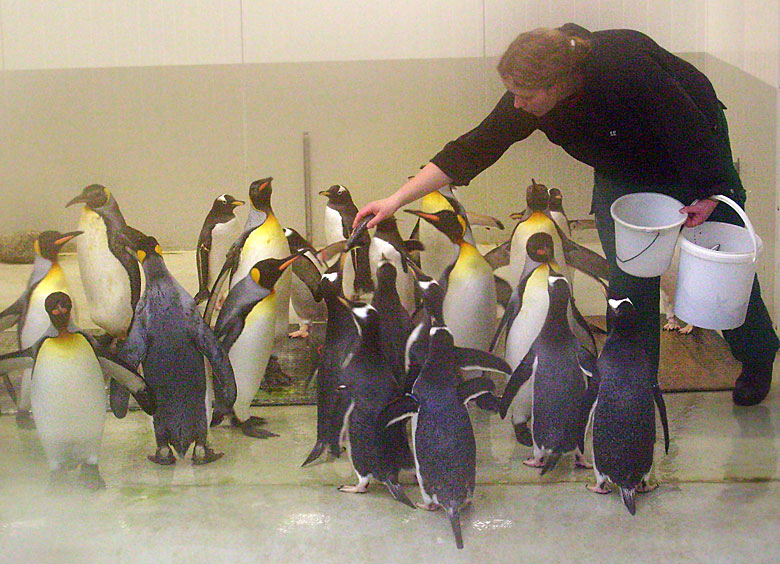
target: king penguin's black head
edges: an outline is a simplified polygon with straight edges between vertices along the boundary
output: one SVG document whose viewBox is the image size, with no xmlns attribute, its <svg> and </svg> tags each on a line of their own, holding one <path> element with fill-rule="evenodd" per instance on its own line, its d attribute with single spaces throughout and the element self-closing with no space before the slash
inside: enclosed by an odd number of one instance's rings
<svg viewBox="0 0 780 564">
<path fill-rule="evenodd" d="M 536 232 L 529 237 L 526 244 L 526 250 L 529 257 L 534 261 L 540 263 L 548 263 L 554 260 L 554 250 L 553 239 L 548 233 L 542 232 Z"/>
<path fill-rule="evenodd" d="M 271 291 L 283 272 L 301 255 L 295 254 L 282 259 L 274 258 L 267 258 L 257 262 L 250 270 L 250 275 L 256 284 Z"/>
<path fill-rule="evenodd" d="M 143 235 L 142 234 L 133 241 L 133 245 L 138 261 L 142 264 L 151 257 L 162 258 L 162 250 L 160 245 L 155 237 Z"/>
<path fill-rule="evenodd" d="M 561 212 L 563 211 L 562 200 L 562 192 L 557 188 L 550 188 L 548 194 L 549 192 L 549 210 Z"/>
<path fill-rule="evenodd" d="M 272 177 L 268 177 L 254 181 L 250 186 L 249 193 L 250 202 L 255 209 L 263 211 L 268 211 L 272 205 L 270 203 L 272 191 Z"/>
<path fill-rule="evenodd" d="M 68 202 L 65 207 L 68 207 L 77 203 L 84 203 L 89 209 L 96 210 L 108 204 L 111 198 L 111 194 L 107 188 L 98 184 L 93 184 L 84 188 L 80 194 Z"/>
<path fill-rule="evenodd" d="M 75 237 L 83 233 L 82 231 L 76 231 L 65 233 L 64 234 L 57 231 L 48 230 L 41 233 L 36 240 L 35 245 L 35 252 L 44 258 L 53 262 L 57 260 L 58 253 L 65 244 Z"/>
<path fill-rule="evenodd" d="M 406 210 L 407 212 L 422 218 L 446 235 L 453 243 L 458 244 L 463 241 L 463 237 L 465 230 L 465 224 L 462 217 L 450 209 L 443 209 L 433 213 L 428 213 L 418 210 Z"/>
<path fill-rule="evenodd" d="M 536 211 L 542 211 L 548 208 L 550 198 L 548 189 L 545 185 L 536 183 L 532 178 L 532 184 L 526 189 L 526 203 L 529 209 Z"/>
<path fill-rule="evenodd" d="M 55 292 L 48 295 L 45 300 L 44 307 L 54 327 L 60 331 L 67 329 L 70 320 L 70 316 L 72 308 L 72 302 L 70 296 L 63 292 Z"/>
</svg>

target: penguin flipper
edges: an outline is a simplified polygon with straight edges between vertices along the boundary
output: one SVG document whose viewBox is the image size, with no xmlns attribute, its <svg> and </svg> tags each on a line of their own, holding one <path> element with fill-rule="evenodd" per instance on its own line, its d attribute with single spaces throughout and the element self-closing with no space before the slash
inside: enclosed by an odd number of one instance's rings
<svg viewBox="0 0 780 564">
<path fill-rule="evenodd" d="M 578 445 L 581 453 L 585 453 L 585 436 L 589 420 L 595 403 L 597 399 L 600 379 L 596 364 L 597 358 L 581 345 L 578 352 L 578 359 L 580 367 L 583 373 L 587 378 L 586 390 L 582 400 L 580 420 L 581 430 L 577 437 Z"/>
<path fill-rule="evenodd" d="M 508 302 L 504 307 L 504 313 L 495 332 L 489 348 L 490 353 L 495 349 L 497 342 L 505 328 L 510 326 L 520 310 L 521 305 L 521 301 L 518 293 L 513 291 Z"/>
<path fill-rule="evenodd" d="M 503 223 L 498 219 L 491 216 L 471 211 L 467 211 L 466 214 L 467 219 L 470 225 L 475 226 L 481 226 L 489 228 L 496 228 L 501 230 L 505 229 Z"/>
<path fill-rule="evenodd" d="M 414 415 L 419 409 L 419 402 L 410 394 L 405 394 L 384 407 L 377 420 L 380 429 L 389 427 L 405 419 Z"/>
<path fill-rule="evenodd" d="M 0 313 L 0 331 L 3 331 L 17 324 L 23 316 L 28 293 L 26 290 L 16 301 Z"/>
<path fill-rule="evenodd" d="M 480 396 L 487 394 L 491 394 L 495 389 L 495 383 L 489 378 L 482 376 L 461 381 L 457 387 L 458 399 L 465 405 L 470 401 Z"/>
<path fill-rule="evenodd" d="M 109 403 L 112 412 L 116 418 L 121 419 L 127 415 L 129 404 L 130 391 L 114 379 L 110 379 L 109 384 Z"/>
<path fill-rule="evenodd" d="M 456 360 L 456 365 L 460 368 L 467 370 L 484 370 L 503 373 L 507 375 L 512 375 L 512 368 L 502 359 L 490 353 L 477 349 L 458 347 L 454 348 Z"/>
<path fill-rule="evenodd" d="M 501 267 L 508 265 L 510 261 L 510 254 L 511 240 L 508 240 L 487 252 L 484 257 L 493 270 L 495 270 Z"/>
<path fill-rule="evenodd" d="M 306 255 L 301 255 L 291 266 L 293 274 L 303 282 L 309 290 L 313 296 L 317 296 L 322 275 L 316 265 Z"/>
<path fill-rule="evenodd" d="M 200 236 L 202 240 L 199 243 L 196 250 L 196 265 L 199 283 L 199 289 L 194 298 L 197 305 L 209 298 L 208 280 L 209 264 L 209 255 L 211 248 L 211 241 L 210 236 L 206 235 L 202 231 Z"/>
<path fill-rule="evenodd" d="M 494 281 L 496 292 L 497 303 L 503 307 L 506 310 L 511 299 L 513 291 L 510 284 L 500 276 L 494 275 Z"/>
<path fill-rule="evenodd" d="M 597 253 L 577 243 L 565 236 L 560 228 L 555 224 L 561 237 L 563 250 L 565 259 L 567 264 L 594 279 L 607 291 L 610 272 L 610 268 L 609 264 L 605 258 Z"/>
<path fill-rule="evenodd" d="M 116 238 L 110 238 L 108 242 L 110 249 L 112 253 L 122 265 L 128 275 L 131 293 L 131 308 L 135 310 L 141 295 L 141 277 L 139 264 L 134 254 L 128 248 L 134 248 L 133 242 L 146 236 L 143 233 L 125 224 Z"/>
<path fill-rule="evenodd" d="M 653 387 L 653 396 L 658 409 L 661 422 L 664 434 L 664 439 L 665 453 L 668 454 L 670 444 L 669 433 L 669 428 L 665 403 L 660 387 L 657 383 Z"/>
<path fill-rule="evenodd" d="M 147 385 L 143 378 L 128 366 L 121 359 L 114 357 L 102 356 L 98 356 L 98 360 L 104 373 L 131 393 L 138 403 L 141 408 L 149 415 L 154 415 L 157 407 L 156 400 L 152 391 Z"/>
<path fill-rule="evenodd" d="M 142 298 L 136 308 L 134 317 L 127 338 L 121 344 L 117 356 L 132 368 L 136 369 L 145 357 L 147 352 L 146 331 L 146 321 L 145 302 Z"/>
<path fill-rule="evenodd" d="M 515 369 L 506 385 L 500 401 L 500 414 L 502 419 L 505 418 L 515 396 L 524 384 L 529 380 L 533 373 L 533 368 L 535 361 L 535 356 L 530 350 L 523 360 Z"/>
<path fill-rule="evenodd" d="M 226 260 L 211 289 L 207 304 L 203 314 L 203 318 L 207 325 L 211 325 L 213 317 L 217 304 L 219 295 L 221 295 L 222 289 L 227 280 L 229 279 L 232 272 L 233 264 L 237 265 L 237 262 Z"/>
<path fill-rule="evenodd" d="M 234 373 L 227 353 L 211 329 L 204 321 L 200 320 L 194 328 L 192 337 L 198 349 L 208 361 L 212 369 L 212 379 L 215 394 L 220 401 L 224 401 L 226 406 L 233 406 L 236 399 L 237 391 Z M 196 315 L 193 320 L 201 319 Z"/>
</svg>

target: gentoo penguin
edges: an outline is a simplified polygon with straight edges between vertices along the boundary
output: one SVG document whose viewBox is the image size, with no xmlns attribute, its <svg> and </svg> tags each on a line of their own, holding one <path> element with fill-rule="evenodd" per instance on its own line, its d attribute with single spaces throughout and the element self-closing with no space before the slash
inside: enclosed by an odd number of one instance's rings
<svg viewBox="0 0 780 564">
<path fill-rule="evenodd" d="M 405 393 L 411 393 L 413 385 L 427 358 L 429 346 L 429 333 L 433 326 L 444 324 L 443 314 L 444 292 L 438 282 L 417 268 L 413 270 L 418 287 L 423 308 L 418 312 L 415 326 L 407 339 L 405 350 L 404 364 L 406 381 L 404 387 Z"/>
<path fill-rule="evenodd" d="M 411 240 L 407 241 L 403 240 L 398 229 L 397 223 L 394 217 L 389 217 L 378 223 L 370 242 L 369 251 L 369 261 L 375 285 L 377 280 L 377 269 L 381 260 L 389 260 L 397 270 L 396 286 L 399 297 L 405 309 L 411 314 L 416 310 L 415 283 L 414 278 L 408 267 L 405 257 L 409 251 L 415 248 L 419 248 L 420 242 Z"/>
<path fill-rule="evenodd" d="M 585 431 L 597 387 L 597 376 L 594 377 L 595 357 L 579 344 L 570 328 L 567 313 L 571 299 L 569 284 L 564 276 L 553 271 L 548 278 L 549 306 L 544 324 L 525 357 L 513 372 L 503 395 L 511 398 L 527 380 L 533 378 L 532 404 L 532 421 L 533 457 L 523 462 L 529 466 L 540 468 L 542 474 L 552 469 L 562 454 L 576 450 L 576 466 L 590 467 L 583 457 Z M 510 402 L 502 398 L 501 406 L 504 417 Z"/>
<path fill-rule="evenodd" d="M 396 284 L 397 275 L 395 266 L 388 259 L 382 258 L 377 268 L 377 284 L 370 304 L 376 309 L 379 317 L 381 339 L 380 343 L 384 356 L 389 363 L 393 374 L 399 386 L 404 387 L 406 378 L 405 364 L 404 359 L 407 340 L 414 327 L 411 316 L 403 306 L 397 291 Z"/>
<path fill-rule="evenodd" d="M 559 267 L 555 261 L 553 239 L 547 232 L 539 232 L 531 235 L 526 244 L 527 259 L 519 282 L 515 287 L 495 334 L 489 350 L 493 351 L 502 333 L 506 331 L 504 358 L 514 371 L 520 365 L 541 331 L 549 312 L 549 279 Z M 502 418 L 508 411 L 518 442 L 531 447 L 532 441 L 526 422 L 531 415 L 534 377 L 529 377 L 522 386 L 515 389 L 505 390 L 502 400 L 505 404 L 502 410 Z M 582 346 L 595 358 L 597 351 L 595 339 L 588 325 L 571 298 L 567 310 L 568 326 Z"/>
<path fill-rule="evenodd" d="M 235 378 L 237 394 L 233 407 L 216 403 L 212 426 L 232 411 L 231 424 L 240 428 L 245 435 L 256 438 L 267 438 L 277 435 L 261 428 L 265 421 L 250 414 L 250 407 L 262 381 L 274 342 L 277 301 L 274 285 L 286 269 L 297 259 L 299 255 L 292 255 L 284 259 L 267 258 L 256 263 L 247 276 L 232 287 L 226 298 L 214 328 L 214 332 L 229 357 Z"/>
<path fill-rule="evenodd" d="M 139 266 L 133 254 L 128 251 L 126 233 L 128 227 L 115 199 L 108 189 L 101 185 L 93 184 L 84 188 L 82 193 L 69 201 L 66 207 L 79 203 L 84 204 L 77 228 L 84 233 L 76 242 L 79 270 L 93 322 L 113 337 L 121 339 L 125 336 L 132 321 L 133 313 L 141 292 L 141 279 Z"/>
<path fill-rule="evenodd" d="M 343 295 L 341 276 L 341 265 L 345 258 L 343 254 L 341 259 L 330 266 L 323 275 L 317 294 L 327 306 L 327 318 L 324 342 L 320 350 L 320 358 L 316 369 L 312 377 L 317 380 L 317 436 L 315 444 L 302 466 L 306 466 L 319 458 L 326 449 L 333 458 L 341 456 L 341 432 L 347 410 L 350 404 L 348 397 L 340 391 L 340 386 L 344 385 L 343 366 L 357 346 L 359 335 L 348 304 L 342 301 Z"/>
<path fill-rule="evenodd" d="M 345 360 L 340 391 L 349 401 L 343 422 L 342 437 L 358 481 L 354 486 L 340 486 L 339 491 L 346 493 L 366 493 L 371 477 L 384 483 L 394 498 L 414 508 L 414 506 L 404 493 L 398 480 L 399 470 L 411 467 L 413 463 L 404 427 L 399 424 L 390 429 L 379 428 L 378 419 L 381 412 L 388 404 L 401 396 L 401 391 L 394 378 L 388 363 L 384 360 L 380 345 L 379 319 L 376 310 L 372 306 L 339 298 L 349 307 L 359 338 Z"/>
<path fill-rule="evenodd" d="M 637 329 L 637 313 L 631 301 L 627 298 L 608 300 L 608 336 L 597 362 L 600 384 L 593 414 L 593 453 L 596 484 L 588 487 L 593 493 L 608 494 L 607 480 L 618 486 L 624 503 L 631 514 L 635 514 L 635 493 L 650 491 L 658 486 L 649 484 L 649 475 L 652 467 L 656 432 L 654 402 L 658 409 L 664 432 L 665 450 L 668 454 L 669 438 L 665 404 L 641 336 Z"/>
<path fill-rule="evenodd" d="M 446 269 L 439 282 L 445 294 L 443 308 L 444 322 L 454 336 L 456 345 L 487 351 L 496 326 L 496 293 L 492 269 L 476 247 L 464 240 L 465 224 L 462 218 L 450 210 L 442 210 L 434 214 L 428 214 L 418 210 L 406 210 L 407 212 L 422 218 L 444 233 L 460 249 L 457 257 Z"/>
<path fill-rule="evenodd" d="M 212 295 L 207 304 L 204 314 L 207 323 L 211 323 L 218 296 L 225 281 L 230 278 L 230 287 L 245 278 L 255 264 L 265 258 L 283 258 L 289 255 L 289 246 L 283 230 L 271 207 L 272 177 L 255 180 L 250 186 L 249 194 L 250 207 L 243 232 L 232 246 L 212 291 Z M 275 287 L 277 296 L 277 314 L 275 332 L 276 340 L 286 338 L 289 327 L 289 312 L 291 284 L 290 274 L 287 270 L 277 282 Z M 272 352 L 267 369 L 266 382 L 273 380 L 273 385 L 290 383 L 290 378 L 283 374 L 276 355 Z"/>
<path fill-rule="evenodd" d="M 199 234 L 196 250 L 196 255 L 199 289 L 195 297 L 196 303 L 200 303 L 207 299 L 217 277 L 225 261 L 227 253 L 234 242 L 242 232 L 235 213 L 235 209 L 246 203 L 228 194 L 222 194 L 215 199 L 205 219 Z"/>
<path fill-rule="evenodd" d="M 321 299 L 317 300 L 315 295 L 321 281 L 322 273 L 318 266 L 319 260 L 316 256 L 317 252 L 307 240 L 294 229 L 285 227 L 284 232 L 288 242 L 290 254 L 299 254 L 300 258 L 295 261 L 292 266 L 293 275 L 291 282 L 291 304 L 300 321 L 299 329 L 288 334 L 292 338 L 308 338 L 312 324 L 326 322 L 327 310 L 325 303 Z"/>
<path fill-rule="evenodd" d="M 25 290 L 17 300 L 0 314 L 0 330 L 4 330 L 14 325 L 17 327 L 17 343 L 22 350 L 30 347 L 41 338 L 50 326 L 50 320 L 44 306 L 47 296 L 56 291 L 68 293 L 68 285 L 63 271 L 58 262 L 58 253 L 65 244 L 83 232 L 75 231 L 63 234 L 57 231 L 44 231 L 37 238 L 34 244 L 34 264 Z M 20 428 L 34 428 L 34 423 L 30 414 L 30 398 L 31 370 L 24 370 L 22 377 L 22 382 L 17 409 L 16 421 Z"/>
<path fill-rule="evenodd" d="M 326 190 L 318 192 L 328 200 L 325 208 L 324 223 L 326 244 L 331 244 L 349 237 L 352 231 L 352 225 L 358 209 L 353 200 L 350 192 L 345 186 L 337 184 L 331 186 Z M 374 291 L 374 281 L 371 275 L 368 252 L 369 234 L 365 233 L 361 237 L 359 245 L 349 251 L 349 259 L 345 262 L 342 275 L 342 280 L 345 285 L 345 294 L 352 299 L 358 299 Z"/>
<path fill-rule="evenodd" d="M 154 429 L 157 448 L 155 454 L 148 457 L 152 462 L 163 465 L 174 464 L 176 460 L 171 447 L 183 458 L 191 444 L 195 443 L 192 459 L 194 464 L 204 464 L 219 458 L 223 455 L 212 450 L 207 442 L 206 381 L 204 355 L 211 367 L 213 387 L 217 400 L 224 405 L 232 406 L 236 398 L 236 383 L 228 356 L 212 331 L 201 317 L 193 299 L 168 271 L 162 256 L 162 251 L 155 237 L 140 236 L 132 243 L 145 274 L 145 291 L 136 308 L 133 324 L 126 339 L 119 348 L 120 355 L 132 368 L 142 365 L 145 378 L 156 397 L 158 409 L 154 417 Z M 121 400 L 112 388 L 112 406 Z"/>
<path fill-rule="evenodd" d="M 45 333 L 31 346 L 10 354 L 0 356 L 0 371 L 21 367 L 30 368 L 33 374 L 32 381 L 31 402 L 37 429 L 53 479 L 57 480 L 70 467 L 81 465 L 81 481 L 89 488 L 94 489 L 106 487 L 98 468 L 106 409 L 105 375 L 117 380 L 132 393 L 142 408 L 152 415 L 156 408 L 154 395 L 142 378 L 114 356 L 101 350 L 93 339 L 78 329 L 71 321 L 72 301 L 68 294 L 56 290 L 45 298 L 44 309 L 50 319 L 51 324 Z"/>
<path fill-rule="evenodd" d="M 549 196 L 548 208 L 551 219 L 554 221 L 561 231 L 565 234 L 567 238 L 571 238 L 571 230 L 568 218 L 563 209 L 563 198 L 561 190 L 557 188 L 549 188 L 548 192 Z"/>
<path fill-rule="evenodd" d="M 412 441 L 417 477 L 423 501 L 418 507 L 428 510 L 434 510 L 443 507 L 450 521 L 458 549 L 464 547 L 460 522 L 460 509 L 472 500 L 476 479 L 476 447 L 474 435 L 466 405 L 469 400 L 493 392 L 495 385 L 489 378 L 479 377 L 464 381 L 460 381 L 459 370 L 472 369 L 497 371 L 508 375 L 511 369 L 503 360 L 483 351 L 455 346 L 452 333 L 444 326 L 436 324 L 430 329 L 428 355 L 410 394 L 405 396 L 387 407 L 380 416 L 380 425 L 395 425 L 405 418 L 411 417 Z"/>
</svg>

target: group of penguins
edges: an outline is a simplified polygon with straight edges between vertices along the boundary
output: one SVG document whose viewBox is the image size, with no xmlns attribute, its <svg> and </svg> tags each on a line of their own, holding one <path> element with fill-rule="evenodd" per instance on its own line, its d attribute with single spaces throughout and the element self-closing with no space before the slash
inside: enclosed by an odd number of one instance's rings
<svg viewBox="0 0 780 564">
<path fill-rule="evenodd" d="M 106 486 L 97 469 L 107 401 L 116 418 L 127 415 L 131 394 L 140 408 L 152 416 L 157 450 L 148 459 L 159 465 L 172 465 L 192 448 L 192 464 L 206 464 L 223 456 L 209 445 L 208 430 L 224 421 L 252 438 L 272 438 L 265 419 L 250 415 L 250 405 L 275 357 L 275 345 L 288 336 L 290 303 L 301 320 L 300 330 L 291 336 L 307 338 L 310 323 L 325 322 L 325 335 L 314 377 L 318 386 L 316 443 L 302 466 L 310 465 L 325 453 L 336 459 L 346 450 L 358 482 L 339 491 L 365 493 L 371 478 L 384 483 L 394 498 L 410 506 L 447 512 L 458 548 L 463 546 L 459 512 L 472 501 L 476 478 L 476 444 L 467 404 L 510 418 L 517 442 L 534 448 L 525 465 L 550 471 L 563 454 L 575 452 L 575 465 L 595 469 L 595 493 L 609 493 L 608 481 L 616 485 L 628 510 L 635 513 L 635 492 L 649 491 L 655 439 L 655 406 L 661 415 L 667 452 L 669 443 L 665 408 L 657 379 L 636 328 L 637 313 L 629 299 L 608 294 L 609 267 L 604 258 L 572 241 L 560 191 L 532 181 L 526 192 L 526 211 L 511 216 L 518 221 L 508 241 L 483 255 L 474 242 L 471 224 L 503 228 L 498 220 L 466 211 L 449 185 L 422 198 L 419 208 L 404 210 L 418 218 L 411 235 L 404 240 L 394 217 L 382 220 L 370 234 L 367 216 L 353 229 L 357 208 L 347 188 L 337 184 L 324 191 L 326 248 L 317 250 L 294 229 L 282 227 L 271 207 L 271 177 L 251 183 L 247 218 L 242 230 L 234 211 L 245 203 L 225 193 L 216 199 L 203 224 L 196 250 L 199 290 L 193 298 L 168 271 L 158 241 L 127 224 L 112 193 L 102 185 L 89 185 L 66 205 L 83 204 L 76 232 L 43 231 L 36 240 L 33 270 L 21 298 L 0 313 L 0 331 L 16 325 L 20 350 L 0 356 L 0 372 L 18 408 L 17 425 L 37 429 L 53 479 L 61 479 L 69 469 L 80 466 L 80 479 L 91 489 Z M 607 338 L 599 353 L 592 329 L 575 306 L 570 283 L 575 268 L 601 282 L 607 299 Z M 76 246 L 81 279 L 94 323 L 105 332 L 97 337 L 79 330 L 57 252 L 72 238 Z M 423 503 L 413 504 L 403 491 L 398 472 L 414 468 Z M 584 458 L 586 429 L 592 425 L 593 465 Z M 8 373 L 23 370 L 21 390 L 17 395 Z M 506 383 L 501 394 L 486 372 L 502 374 Z"/>
</svg>

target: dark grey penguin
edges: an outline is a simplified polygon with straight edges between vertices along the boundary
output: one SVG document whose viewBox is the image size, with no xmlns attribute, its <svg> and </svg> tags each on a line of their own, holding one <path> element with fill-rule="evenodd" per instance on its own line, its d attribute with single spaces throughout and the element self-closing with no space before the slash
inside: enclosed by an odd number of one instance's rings
<svg viewBox="0 0 780 564">
<path fill-rule="evenodd" d="M 637 313 L 629 298 L 608 300 L 608 336 L 598 360 L 598 371 L 601 379 L 593 415 L 593 453 L 596 484 L 588 487 L 593 493 L 608 494 L 607 480 L 618 486 L 624 503 L 631 514 L 636 514 L 635 493 L 652 491 L 658 484 L 651 485 L 648 480 L 652 466 L 656 433 L 654 401 L 658 409 L 663 428 L 665 452 L 669 449 L 668 424 L 665 403 L 642 338 L 636 328 Z"/>
<path fill-rule="evenodd" d="M 348 239 L 352 231 L 352 225 L 358 210 L 347 188 L 339 184 L 330 186 L 327 190 L 319 192 L 320 195 L 325 196 L 328 200 L 325 213 L 325 223 L 326 243 L 331 244 L 341 239 Z M 345 280 L 350 286 L 346 292 L 352 297 L 368 294 L 374 291 L 374 282 L 371 276 L 368 251 L 369 235 L 365 233 L 356 247 L 350 250 L 350 258 L 349 263 L 345 265 Z"/>
<path fill-rule="evenodd" d="M 575 450 L 576 466 L 590 468 L 583 455 L 585 431 L 597 388 L 597 376 L 594 369 L 596 365 L 595 356 L 580 344 L 570 328 L 567 313 L 571 298 L 569 284 L 563 275 L 553 271 L 548 278 L 549 306 L 543 326 L 523 360 L 514 370 L 504 392 L 501 404 L 503 417 L 511 403 L 511 399 L 527 380 L 533 379 L 532 396 L 532 421 L 533 457 L 523 462 L 529 466 L 541 468 L 542 475 L 552 469 L 562 454 Z"/>
<path fill-rule="evenodd" d="M 199 285 L 199 289 L 194 299 L 198 304 L 208 299 L 212 288 L 223 265 L 228 251 L 241 232 L 241 229 L 234 210 L 245 203 L 229 194 L 222 194 L 215 199 L 204 221 L 199 234 L 196 250 L 196 259 Z"/>
<path fill-rule="evenodd" d="M 323 275 L 316 297 L 320 298 L 327 306 L 327 319 L 324 342 L 320 350 L 320 358 L 312 378 L 317 380 L 317 436 L 315 444 L 302 466 L 306 466 L 316 460 L 327 450 L 333 458 L 339 457 L 342 449 L 341 436 L 346 414 L 350 404 L 349 397 L 339 389 L 344 383 L 342 374 L 345 363 L 349 361 L 352 351 L 356 348 L 359 337 L 357 329 L 348 305 L 342 301 L 341 265 L 346 256 L 342 255 Z"/>
<path fill-rule="evenodd" d="M 80 275 L 89 304 L 92 321 L 114 338 L 124 338 L 132 321 L 134 311 L 141 294 L 141 277 L 138 262 L 127 247 L 127 232 L 136 232 L 127 225 L 116 200 L 106 187 L 96 184 L 84 188 L 82 192 L 67 203 L 66 208 L 79 202 L 84 204 L 78 226 L 83 233 L 76 242 Z"/>
<path fill-rule="evenodd" d="M 512 369 L 502 360 L 489 353 L 475 349 L 455 347 L 453 334 L 444 326 L 437 323 L 430 329 L 427 358 L 413 386 L 412 392 L 387 407 L 379 418 L 382 425 L 394 425 L 408 417 L 412 418 L 412 434 L 417 475 L 423 502 L 419 507 L 427 510 L 444 509 L 449 519 L 458 548 L 464 548 L 460 520 L 460 510 L 472 500 L 476 479 L 476 442 L 466 406 L 469 400 L 491 394 L 495 386 L 491 379 L 483 376 L 461 381 L 459 369 L 472 369 L 497 371 L 508 375 Z"/>
<path fill-rule="evenodd" d="M 399 424 L 387 429 L 379 425 L 378 419 L 384 408 L 402 394 L 388 364 L 382 355 L 378 313 L 372 306 L 340 298 L 350 309 L 359 337 L 357 344 L 348 354 L 344 366 L 340 392 L 350 399 L 344 419 L 343 435 L 346 439 L 347 451 L 358 480 L 355 486 L 340 486 L 339 491 L 346 493 L 366 493 L 371 477 L 384 483 L 394 498 L 414 508 L 414 506 L 404 493 L 398 480 L 399 470 L 412 467 L 413 462 L 404 427 Z"/>
<path fill-rule="evenodd" d="M 191 444 L 195 443 L 192 459 L 194 464 L 204 464 L 219 458 L 223 455 L 212 450 L 207 441 L 208 427 L 206 409 L 206 376 L 204 355 L 212 369 L 212 378 L 215 396 L 224 405 L 232 406 L 236 398 L 236 383 L 227 353 L 201 317 L 193 299 L 169 272 L 162 257 L 162 252 L 155 238 L 142 235 L 132 243 L 145 274 L 145 293 L 138 304 L 129 334 L 119 349 L 120 354 L 133 368 L 142 365 L 145 378 L 157 398 L 158 409 L 154 417 L 154 428 L 157 447 L 155 454 L 148 459 L 160 465 L 175 464 L 175 459 L 171 446 L 181 456 L 185 455 Z M 122 396 L 112 389 L 112 407 L 118 402 L 122 411 Z"/>
</svg>

